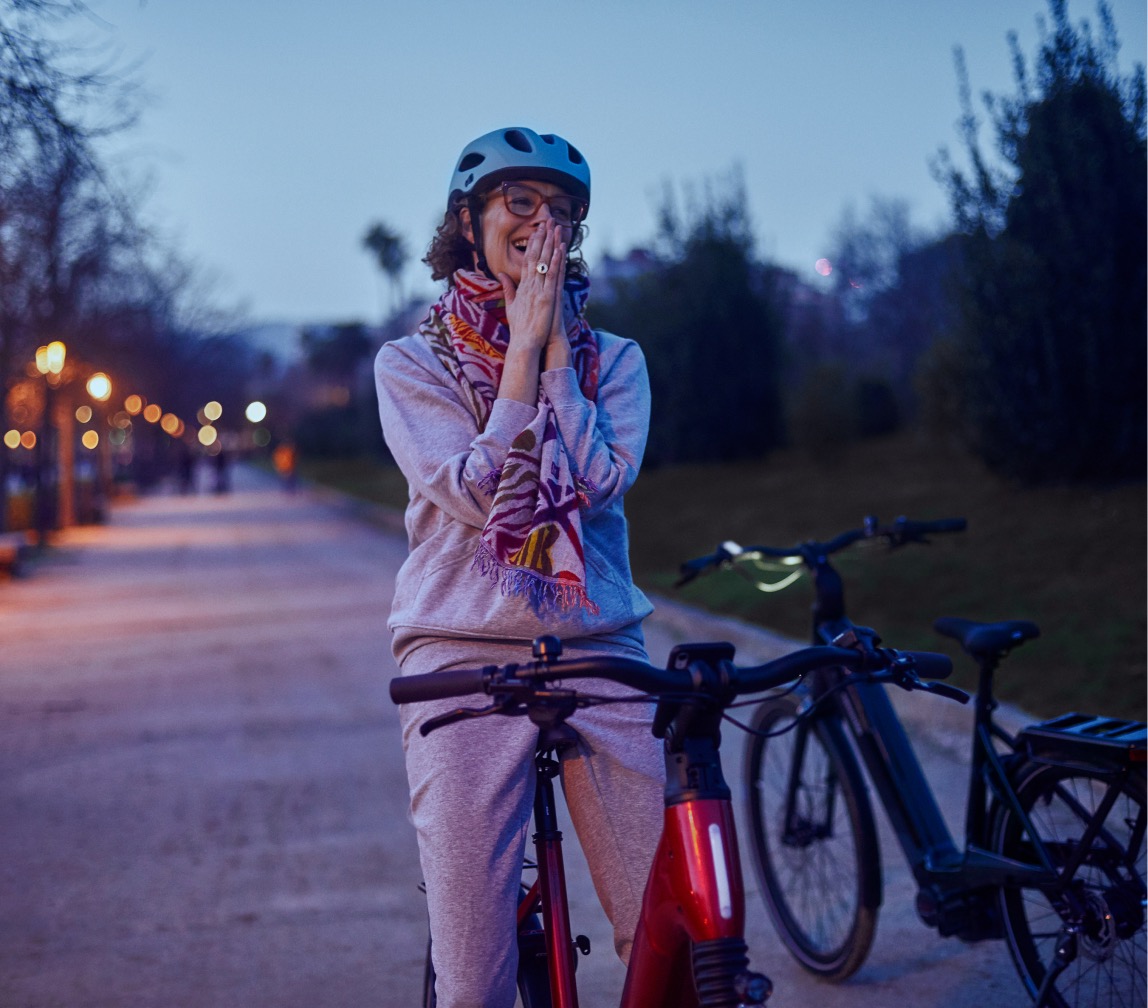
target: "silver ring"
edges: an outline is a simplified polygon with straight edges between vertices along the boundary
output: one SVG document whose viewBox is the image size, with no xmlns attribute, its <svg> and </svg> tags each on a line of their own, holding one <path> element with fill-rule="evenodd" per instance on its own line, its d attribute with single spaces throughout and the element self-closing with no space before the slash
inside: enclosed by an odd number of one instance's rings
<svg viewBox="0 0 1148 1008">
<path fill-rule="evenodd" d="M 539 262 L 536 266 L 537 272 L 541 275 L 545 275 L 548 271 L 548 265 L 543 262 Z"/>
</svg>

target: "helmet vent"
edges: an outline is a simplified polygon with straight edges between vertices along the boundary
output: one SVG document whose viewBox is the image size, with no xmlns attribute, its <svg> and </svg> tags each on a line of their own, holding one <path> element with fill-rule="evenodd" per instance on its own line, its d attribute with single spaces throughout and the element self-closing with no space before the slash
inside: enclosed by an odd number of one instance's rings
<svg viewBox="0 0 1148 1008">
<path fill-rule="evenodd" d="M 506 131 L 503 135 L 505 140 L 508 145 L 517 150 L 524 153 L 532 153 L 533 149 L 529 139 L 519 130 L 512 129 Z"/>
<path fill-rule="evenodd" d="M 576 164 L 580 164 L 584 163 L 584 159 L 580 152 L 573 146 L 569 144 L 567 144 L 569 158 L 572 163 Z"/>
<path fill-rule="evenodd" d="M 476 152 L 471 152 L 462 159 L 457 169 L 458 172 L 467 172 L 479 166 L 486 158 L 483 154 Z"/>
</svg>

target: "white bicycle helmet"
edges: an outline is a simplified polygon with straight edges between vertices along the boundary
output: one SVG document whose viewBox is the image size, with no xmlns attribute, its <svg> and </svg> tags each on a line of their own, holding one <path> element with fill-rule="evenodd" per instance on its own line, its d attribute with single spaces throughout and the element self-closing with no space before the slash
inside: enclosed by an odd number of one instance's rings
<svg viewBox="0 0 1148 1008">
<path fill-rule="evenodd" d="M 590 203 L 590 170 L 582 154 L 566 140 L 554 134 L 539 134 L 525 127 L 511 127 L 493 131 L 474 140 L 465 147 L 459 158 L 450 183 L 448 205 L 453 205 L 457 196 L 466 197 L 480 193 L 507 179 L 527 177 L 552 182 Z"/>
</svg>

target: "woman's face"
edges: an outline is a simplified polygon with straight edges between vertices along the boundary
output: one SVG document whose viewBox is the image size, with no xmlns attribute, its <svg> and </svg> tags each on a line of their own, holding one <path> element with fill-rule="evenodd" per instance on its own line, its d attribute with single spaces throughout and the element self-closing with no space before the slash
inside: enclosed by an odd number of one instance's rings
<svg viewBox="0 0 1148 1008">
<path fill-rule="evenodd" d="M 481 225 L 483 250 L 490 273 L 496 277 L 501 273 L 507 274 L 516 286 L 521 281 L 525 246 L 534 229 L 554 221 L 555 214 L 547 200 L 568 195 L 559 185 L 525 178 L 495 188 L 484 197 Z M 460 218 L 465 236 L 473 243 L 474 237 L 469 208 L 464 206 L 460 211 Z M 559 226 L 557 239 L 569 245 L 573 232 L 573 226 Z M 511 212 L 508 202 L 515 207 L 518 212 Z M 539 201 L 531 194 L 538 194 L 543 198 Z M 537 204 L 531 212 L 528 207 Z M 565 216 L 560 210 L 557 217 Z"/>
</svg>

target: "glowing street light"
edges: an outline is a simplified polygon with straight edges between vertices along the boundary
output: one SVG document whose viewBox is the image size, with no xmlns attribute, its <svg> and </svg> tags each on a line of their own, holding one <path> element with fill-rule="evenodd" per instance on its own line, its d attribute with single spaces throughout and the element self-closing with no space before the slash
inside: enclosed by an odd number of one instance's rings
<svg viewBox="0 0 1148 1008">
<path fill-rule="evenodd" d="M 58 487 L 51 468 L 53 464 L 53 447 L 64 447 L 63 441 L 57 436 L 53 445 L 52 429 L 55 421 L 55 395 L 66 360 L 66 346 L 62 341 L 56 340 L 36 349 L 35 368 L 46 380 L 45 406 L 42 421 L 42 435 L 37 451 L 35 471 L 36 519 L 37 546 L 42 550 L 47 544 L 49 527 L 54 525 L 61 516 L 59 505 L 63 497 L 63 489 Z M 70 465 L 70 457 L 61 457 L 60 462 Z M 60 475 L 70 476 L 60 464 Z M 53 502 L 49 497 L 60 494 L 60 500 Z"/>
<path fill-rule="evenodd" d="M 112 391 L 112 384 L 108 375 L 102 372 L 96 372 L 87 380 L 86 387 L 89 395 L 95 400 L 99 402 L 105 402 L 110 398 Z"/>
<path fill-rule="evenodd" d="M 66 345 L 61 341 L 57 340 L 38 348 L 36 352 L 36 366 L 38 371 L 45 376 L 50 375 L 59 376 L 63 371 L 66 358 Z"/>
<path fill-rule="evenodd" d="M 112 383 L 110 378 L 105 372 L 96 372 L 89 377 L 86 386 L 89 396 L 100 405 L 99 416 L 104 433 L 103 439 L 96 431 L 85 431 L 81 440 L 84 447 L 90 450 L 97 450 L 97 487 L 96 510 L 98 516 L 102 517 L 111 494 L 113 479 L 110 453 L 111 443 L 107 430 L 108 422 L 106 405 L 112 394 Z"/>
</svg>

